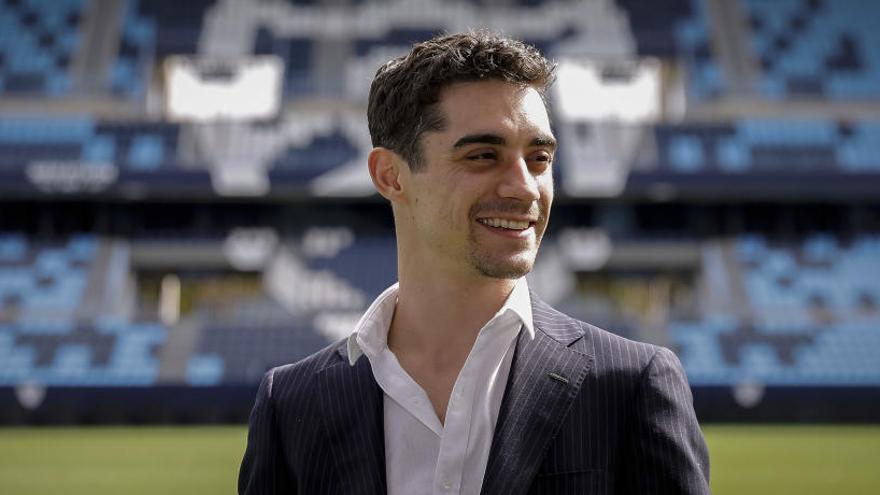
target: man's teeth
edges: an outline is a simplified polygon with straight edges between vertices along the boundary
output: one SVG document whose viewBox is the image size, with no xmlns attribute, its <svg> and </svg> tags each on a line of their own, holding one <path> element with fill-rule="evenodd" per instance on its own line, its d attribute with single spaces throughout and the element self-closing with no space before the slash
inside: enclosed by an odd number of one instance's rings
<svg viewBox="0 0 880 495">
<path fill-rule="evenodd" d="M 479 221 L 484 224 L 492 227 L 509 229 L 516 230 L 523 230 L 529 227 L 530 222 L 526 221 L 519 221 L 496 218 L 479 219 Z"/>
</svg>

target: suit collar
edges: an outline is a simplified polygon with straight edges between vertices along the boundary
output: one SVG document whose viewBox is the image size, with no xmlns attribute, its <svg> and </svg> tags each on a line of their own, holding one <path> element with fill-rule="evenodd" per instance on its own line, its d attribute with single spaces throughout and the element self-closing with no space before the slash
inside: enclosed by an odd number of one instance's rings
<svg viewBox="0 0 880 495">
<path fill-rule="evenodd" d="M 533 312 L 537 338 L 527 339 L 520 335 L 496 426 L 481 493 L 486 494 L 514 494 L 526 492 L 540 465 L 547 449 L 571 406 L 594 360 L 592 355 L 575 350 L 571 346 L 584 336 L 584 329 L 579 322 L 552 309 L 532 294 Z"/>
<path fill-rule="evenodd" d="M 532 315 L 535 326 L 540 328 L 547 336 L 567 347 L 570 346 L 585 335 L 585 330 L 580 322 L 556 310 L 535 295 L 535 293 L 530 291 L 530 295 L 532 304 Z"/>
</svg>

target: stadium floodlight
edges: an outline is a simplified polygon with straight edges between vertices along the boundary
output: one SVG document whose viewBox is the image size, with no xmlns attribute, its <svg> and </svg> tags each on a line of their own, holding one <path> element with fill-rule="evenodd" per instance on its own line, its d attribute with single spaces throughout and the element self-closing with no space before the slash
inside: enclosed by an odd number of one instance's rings
<svg viewBox="0 0 880 495">
<path fill-rule="evenodd" d="M 283 62 L 279 57 L 272 55 L 221 60 L 208 58 L 181 56 L 170 56 L 164 61 L 165 84 L 165 114 L 170 121 L 191 121 L 206 122 L 222 120 L 257 120 L 273 118 L 280 110 L 282 88 Z"/>
<path fill-rule="evenodd" d="M 563 119 L 570 121 L 612 121 L 635 124 L 656 122 L 660 116 L 662 105 L 660 71 L 660 63 L 652 59 L 628 60 L 606 60 L 566 57 L 559 60 L 557 80 L 555 87 L 556 110 L 560 112 Z"/>
</svg>

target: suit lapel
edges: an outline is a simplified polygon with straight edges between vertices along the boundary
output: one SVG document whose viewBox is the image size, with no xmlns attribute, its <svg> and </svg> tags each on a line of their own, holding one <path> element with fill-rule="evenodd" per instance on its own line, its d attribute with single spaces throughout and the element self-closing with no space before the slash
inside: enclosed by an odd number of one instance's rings
<svg viewBox="0 0 880 495">
<path fill-rule="evenodd" d="M 373 376 L 369 360 L 363 355 L 352 367 L 346 358 L 341 350 L 342 359 L 320 371 L 320 400 L 323 416 L 328 432 L 328 444 L 337 468 L 334 478 L 339 481 L 343 493 L 362 494 L 383 494 L 387 492 L 386 485 L 383 394 Z"/>
<path fill-rule="evenodd" d="M 493 439 L 481 493 L 486 494 L 517 494 L 526 492 L 540 465 L 548 446 L 578 393 L 592 361 L 592 357 L 572 349 L 570 345 L 582 337 L 584 332 L 578 322 L 557 312 L 533 296 L 533 318 L 535 326 L 535 338 L 531 340 L 525 332 L 520 333 Z"/>
</svg>

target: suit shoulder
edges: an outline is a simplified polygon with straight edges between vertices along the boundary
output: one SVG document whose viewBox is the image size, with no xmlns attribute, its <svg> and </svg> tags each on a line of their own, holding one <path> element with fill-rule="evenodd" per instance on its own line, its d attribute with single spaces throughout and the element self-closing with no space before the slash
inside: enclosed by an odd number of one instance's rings
<svg viewBox="0 0 880 495">
<path fill-rule="evenodd" d="M 294 390 L 308 387 L 315 376 L 323 369 L 343 361 L 346 353 L 346 338 L 333 343 L 318 351 L 294 363 L 282 365 L 271 369 L 266 373 L 270 388 L 269 395 L 276 396 L 281 393 L 289 393 Z"/>
<path fill-rule="evenodd" d="M 589 323 L 580 321 L 586 332 L 596 340 L 598 345 L 609 347 L 620 347 L 645 354 L 652 355 L 660 351 L 664 347 L 654 344 L 630 339 L 596 326 Z"/>
<path fill-rule="evenodd" d="M 599 359 L 605 356 L 617 363 L 644 368 L 650 361 L 662 348 L 657 345 L 631 340 L 591 324 L 568 315 L 551 306 L 531 293 L 533 306 L 532 310 L 533 320 L 536 326 L 543 329 L 556 340 L 567 345 L 573 344 L 574 349 L 585 354 L 592 355 Z"/>
<path fill-rule="evenodd" d="M 639 374 L 646 370 L 652 362 L 659 357 L 665 360 L 670 360 L 678 361 L 673 352 L 667 348 L 659 345 L 632 340 L 586 322 L 577 320 L 584 331 L 584 345 L 590 349 L 596 358 L 598 364 L 608 369 L 616 371 L 624 371 L 635 374 Z"/>
</svg>

